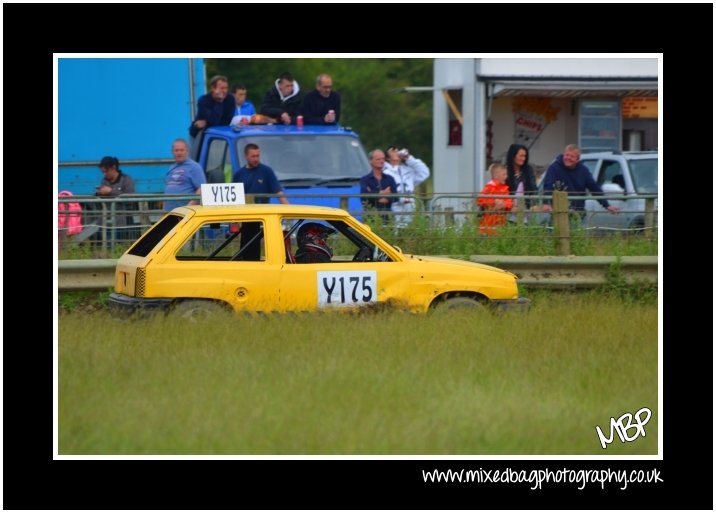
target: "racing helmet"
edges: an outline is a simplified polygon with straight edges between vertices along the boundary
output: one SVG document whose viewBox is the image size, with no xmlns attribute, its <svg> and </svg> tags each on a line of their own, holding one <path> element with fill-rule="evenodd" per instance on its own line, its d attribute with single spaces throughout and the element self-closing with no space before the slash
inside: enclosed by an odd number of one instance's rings
<svg viewBox="0 0 716 513">
<path fill-rule="evenodd" d="M 337 231 L 329 226 L 314 222 L 309 222 L 302 225 L 297 232 L 297 236 L 298 252 L 303 253 L 312 253 L 325 254 L 330 258 L 333 254 L 332 249 L 326 242 L 326 238 Z"/>
</svg>

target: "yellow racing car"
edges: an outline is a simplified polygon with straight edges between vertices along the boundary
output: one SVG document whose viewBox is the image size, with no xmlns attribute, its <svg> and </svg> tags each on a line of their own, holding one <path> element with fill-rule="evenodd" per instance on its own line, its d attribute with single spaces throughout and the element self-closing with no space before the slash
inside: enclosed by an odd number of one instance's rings
<svg viewBox="0 0 716 513">
<path fill-rule="evenodd" d="M 117 262 L 113 295 L 109 298 L 109 308 L 120 315 L 155 310 L 172 311 L 192 317 L 228 310 L 239 312 L 289 312 L 372 307 L 386 304 L 416 312 L 426 312 L 433 308 L 491 307 L 528 308 L 529 300 L 518 296 L 517 277 L 512 273 L 490 266 L 453 259 L 405 254 L 372 232 L 370 228 L 341 209 L 299 205 L 249 204 L 244 205 L 179 207 L 168 213 L 137 240 Z"/>
</svg>

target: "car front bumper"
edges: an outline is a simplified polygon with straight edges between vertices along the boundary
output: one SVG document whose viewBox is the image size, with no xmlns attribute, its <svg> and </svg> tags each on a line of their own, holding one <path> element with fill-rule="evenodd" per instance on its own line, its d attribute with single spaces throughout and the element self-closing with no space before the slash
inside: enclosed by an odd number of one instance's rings
<svg viewBox="0 0 716 513">
<path fill-rule="evenodd" d="M 523 311 L 527 310 L 531 308 L 531 302 L 528 298 L 521 297 L 511 300 L 493 300 L 489 303 L 495 308 L 500 310 L 511 311 Z"/>
</svg>

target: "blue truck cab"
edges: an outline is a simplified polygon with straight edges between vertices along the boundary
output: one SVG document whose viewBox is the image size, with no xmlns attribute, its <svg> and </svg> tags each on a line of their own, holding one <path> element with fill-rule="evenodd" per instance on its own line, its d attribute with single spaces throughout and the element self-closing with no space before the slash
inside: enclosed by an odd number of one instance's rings
<svg viewBox="0 0 716 513">
<path fill-rule="evenodd" d="M 360 193 L 359 186 L 360 177 L 370 172 L 370 166 L 358 135 L 348 127 L 308 125 L 302 127 L 281 125 L 247 125 L 234 127 L 210 127 L 204 131 L 197 160 L 206 173 L 208 182 L 213 183 L 230 182 L 233 173 L 246 164 L 244 149 L 248 143 L 257 144 L 261 151 L 261 162 L 274 170 L 292 204 L 318 205 L 344 208 L 352 212 L 362 211 L 360 199 L 356 195 Z"/>
</svg>

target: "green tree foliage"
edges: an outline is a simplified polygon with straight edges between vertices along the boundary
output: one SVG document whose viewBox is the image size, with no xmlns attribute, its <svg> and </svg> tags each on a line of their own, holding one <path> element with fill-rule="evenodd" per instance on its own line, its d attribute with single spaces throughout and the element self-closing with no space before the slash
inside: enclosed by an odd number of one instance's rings
<svg viewBox="0 0 716 513">
<path fill-rule="evenodd" d="M 398 92 L 400 88 L 408 86 L 432 86 L 433 72 L 433 59 L 344 58 L 282 58 L 216 59 L 206 59 L 207 78 L 219 73 L 227 76 L 231 86 L 235 83 L 242 83 L 248 87 L 248 97 L 259 110 L 265 94 L 282 72 L 289 71 L 298 82 L 303 95 L 315 88 L 315 78 L 319 73 L 328 73 L 333 77 L 334 90 L 342 95 L 341 125 L 350 127 L 360 134 L 366 151 L 377 148 L 384 149 L 391 144 L 409 148 L 412 153 L 423 160 L 432 168 L 432 92 L 410 93 Z"/>
</svg>

